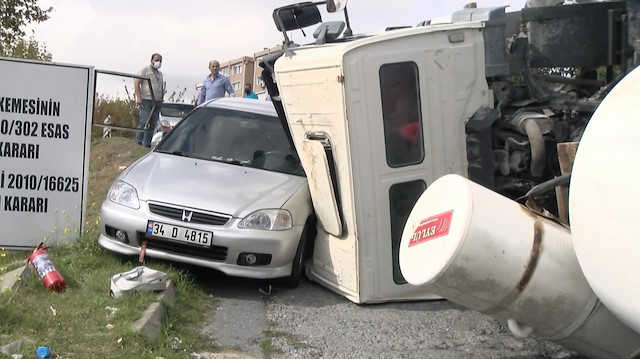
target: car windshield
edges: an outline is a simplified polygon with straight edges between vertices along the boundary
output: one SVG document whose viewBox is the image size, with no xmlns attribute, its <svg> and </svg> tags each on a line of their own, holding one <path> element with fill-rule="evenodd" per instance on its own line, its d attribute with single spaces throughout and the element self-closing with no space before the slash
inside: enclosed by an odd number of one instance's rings
<svg viewBox="0 0 640 359">
<path fill-rule="evenodd" d="M 203 107 L 195 110 L 171 131 L 167 134 L 165 139 L 156 147 L 155 151 L 177 155 L 215 161 L 301 176 L 305 175 L 296 152 L 291 147 L 278 117 L 240 111 L 207 107 Z"/>
<path fill-rule="evenodd" d="M 161 108 L 160 112 L 162 116 L 177 117 L 183 117 L 187 115 L 194 107 L 193 105 L 184 103 L 185 104 L 179 103 L 164 103 Z"/>
</svg>

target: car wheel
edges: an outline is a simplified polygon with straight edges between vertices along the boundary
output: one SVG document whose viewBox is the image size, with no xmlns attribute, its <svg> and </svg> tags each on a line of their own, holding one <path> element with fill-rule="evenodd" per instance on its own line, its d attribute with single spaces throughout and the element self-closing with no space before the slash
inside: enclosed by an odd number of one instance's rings
<svg viewBox="0 0 640 359">
<path fill-rule="evenodd" d="M 306 248 L 307 246 L 309 227 L 309 222 L 307 222 L 301 236 L 297 250 L 293 260 L 292 267 L 291 275 L 282 279 L 282 283 L 287 287 L 294 288 L 298 286 L 303 275 L 304 271 L 304 263 L 306 259 L 308 252 Z"/>
</svg>

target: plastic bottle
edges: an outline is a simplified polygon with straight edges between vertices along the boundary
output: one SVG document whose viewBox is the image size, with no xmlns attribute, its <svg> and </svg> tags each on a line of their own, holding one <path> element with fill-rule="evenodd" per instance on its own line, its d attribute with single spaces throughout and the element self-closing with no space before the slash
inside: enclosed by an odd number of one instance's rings
<svg viewBox="0 0 640 359">
<path fill-rule="evenodd" d="M 36 358 L 50 358 L 51 354 L 51 348 L 46 346 L 41 346 L 37 348 L 36 353 Z"/>
</svg>

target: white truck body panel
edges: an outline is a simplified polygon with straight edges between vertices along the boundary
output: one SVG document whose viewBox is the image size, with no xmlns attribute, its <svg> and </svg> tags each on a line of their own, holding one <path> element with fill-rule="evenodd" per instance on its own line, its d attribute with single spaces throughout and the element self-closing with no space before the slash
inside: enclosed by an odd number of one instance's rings
<svg viewBox="0 0 640 359">
<path fill-rule="evenodd" d="M 276 80 L 295 144 L 307 172 L 319 224 L 310 276 L 356 303 L 432 298 L 436 297 L 406 283 L 399 270 L 398 254 L 399 238 L 407 213 L 399 220 L 394 239 L 393 217 L 402 216 L 389 200 L 393 185 L 416 182 L 424 183 L 425 188 L 439 177 L 451 173 L 467 176 L 467 162 L 465 148 L 465 122 L 481 107 L 493 107 L 493 98 L 485 79 L 482 22 L 394 30 L 349 42 L 315 46 L 290 48 L 275 64 Z M 408 63 L 417 69 L 419 99 L 421 111 L 420 134 L 423 140 L 423 157 L 414 164 L 390 167 L 385 146 L 385 133 L 380 68 L 386 65 Z M 329 173 L 319 173 L 316 159 L 327 156 L 320 146 L 310 146 L 318 132 L 330 140 L 333 156 L 336 169 L 334 180 Z M 327 185 L 336 179 L 339 198 L 327 198 Z M 342 208 L 340 214 L 333 203 Z M 452 151 L 440 151 L 444 147 Z"/>
</svg>

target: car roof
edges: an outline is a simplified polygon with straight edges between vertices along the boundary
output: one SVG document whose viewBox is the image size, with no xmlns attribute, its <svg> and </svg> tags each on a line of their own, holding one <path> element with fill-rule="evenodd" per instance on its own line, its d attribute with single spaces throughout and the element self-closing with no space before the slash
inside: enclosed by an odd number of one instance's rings
<svg viewBox="0 0 640 359">
<path fill-rule="evenodd" d="M 244 98 L 226 97 L 220 97 L 222 98 L 217 98 L 203 104 L 201 107 L 223 108 L 262 114 L 266 115 L 277 116 L 273 103 L 270 101 Z"/>
</svg>

